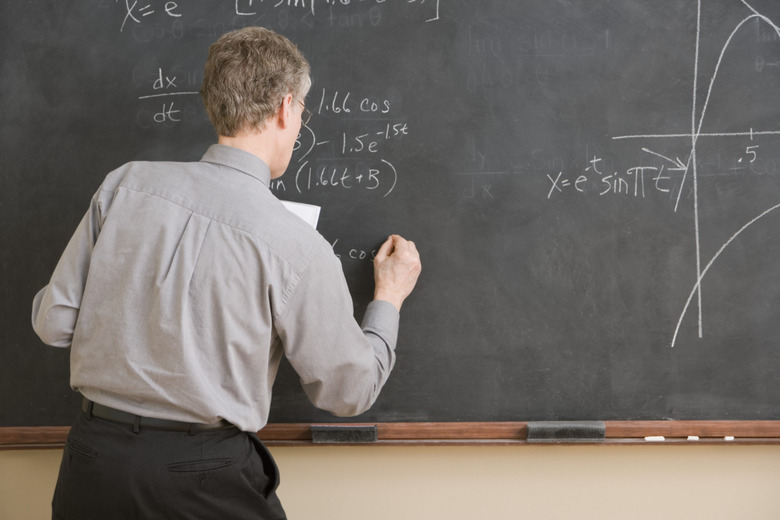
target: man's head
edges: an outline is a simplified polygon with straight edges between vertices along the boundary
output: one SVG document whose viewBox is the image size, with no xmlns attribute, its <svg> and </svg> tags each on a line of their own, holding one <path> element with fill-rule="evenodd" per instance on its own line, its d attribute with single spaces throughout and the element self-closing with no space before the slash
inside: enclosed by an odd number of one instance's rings
<svg viewBox="0 0 780 520">
<path fill-rule="evenodd" d="M 249 27 L 224 34 L 218 41 L 211 45 L 205 67 L 201 95 L 208 115 L 218 135 L 232 137 L 242 132 L 262 130 L 267 119 L 276 113 L 288 93 L 302 103 L 310 87 L 310 66 L 295 45 L 286 38 L 270 30 L 259 27 Z"/>
</svg>

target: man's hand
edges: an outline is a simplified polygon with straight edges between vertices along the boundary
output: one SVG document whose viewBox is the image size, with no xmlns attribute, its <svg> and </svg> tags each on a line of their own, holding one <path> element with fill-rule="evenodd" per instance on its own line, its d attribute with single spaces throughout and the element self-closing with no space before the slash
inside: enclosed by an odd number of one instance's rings
<svg viewBox="0 0 780 520">
<path fill-rule="evenodd" d="M 415 286 L 421 270 L 421 261 L 414 243 L 406 240 L 398 235 L 391 235 L 382 245 L 374 259 L 374 268 L 375 288 L 374 299 L 390 302 L 400 311 L 403 302 Z"/>
</svg>

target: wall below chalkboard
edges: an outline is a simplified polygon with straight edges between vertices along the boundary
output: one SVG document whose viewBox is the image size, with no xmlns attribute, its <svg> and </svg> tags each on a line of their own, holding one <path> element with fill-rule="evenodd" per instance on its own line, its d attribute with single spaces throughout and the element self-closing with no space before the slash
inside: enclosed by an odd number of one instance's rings
<svg viewBox="0 0 780 520">
<path fill-rule="evenodd" d="M 585 520 L 640 520 L 702 518 L 717 520 L 748 518 L 752 520 L 774 520 L 780 505 L 775 486 L 780 478 L 780 450 L 773 446 L 734 446 L 727 449 L 694 445 L 667 447 L 656 444 L 653 448 L 581 446 L 548 448 L 484 447 L 368 447 L 270 448 L 283 478 L 279 493 L 289 518 L 316 518 L 320 520 L 361 520 L 369 510 L 374 520 L 445 518 L 449 520 L 471 520 L 485 517 L 498 520 L 513 520 L 519 516 L 555 520 L 574 518 Z M 62 454 L 60 450 L 34 450 L 22 452 L 0 452 L 0 474 L 16 477 L 0 481 L 0 509 L 8 519 L 33 520 L 51 517 L 50 503 Z"/>
</svg>

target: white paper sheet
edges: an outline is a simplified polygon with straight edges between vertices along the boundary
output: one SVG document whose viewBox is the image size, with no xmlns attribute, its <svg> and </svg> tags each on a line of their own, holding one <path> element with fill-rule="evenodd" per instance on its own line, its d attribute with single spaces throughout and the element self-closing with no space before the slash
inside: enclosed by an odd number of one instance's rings
<svg viewBox="0 0 780 520">
<path fill-rule="evenodd" d="M 301 218 L 306 222 L 316 229 L 321 209 L 319 206 L 283 200 L 282 203 L 287 209 Z"/>
</svg>

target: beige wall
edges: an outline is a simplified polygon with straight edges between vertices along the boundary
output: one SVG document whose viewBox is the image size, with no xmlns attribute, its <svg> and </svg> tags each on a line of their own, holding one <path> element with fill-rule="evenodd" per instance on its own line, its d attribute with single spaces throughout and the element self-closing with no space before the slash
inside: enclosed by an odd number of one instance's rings
<svg viewBox="0 0 780 520">
<path fill-rule="evenodd" d="M 272 449 L 282 472 L 281 496 L 291 520 L 407 520 L 424 519 L 467 520 L 535 518 L 549 520 L 576 518 L 606 520 L 682 519 L 777 520 L 780 515 L 780 446 L 652 446 L 383 447 L 309 447 Z M 49 504 L 61 453 L 58 449 L 26 451 L 0 451 L 0 520 L 40 520 L 50 518 Z"/>
</svg>

